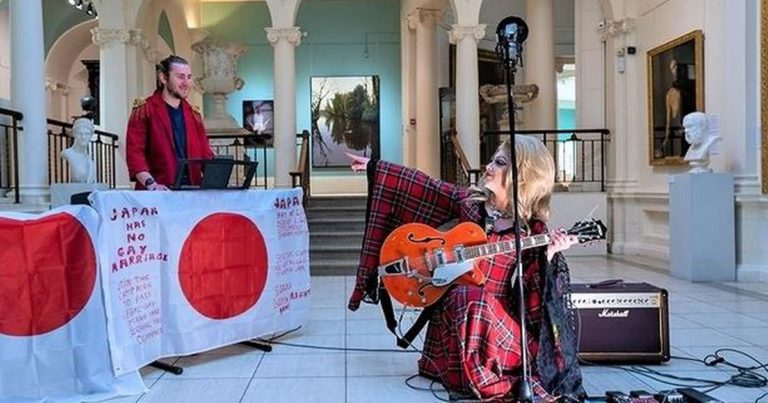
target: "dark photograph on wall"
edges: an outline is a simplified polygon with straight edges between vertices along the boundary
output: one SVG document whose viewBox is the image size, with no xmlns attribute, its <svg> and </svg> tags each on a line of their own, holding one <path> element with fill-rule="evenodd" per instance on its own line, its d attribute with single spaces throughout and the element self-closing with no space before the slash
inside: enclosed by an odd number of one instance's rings
<svg viewBox="0 0 768 403">
<path fill-rule="evenodd" d="M 272 146 L 273 142 L 274 129 L 273 118 L 274 105 L 272 100 L 244 100 L 242 104 L 243 116 L 243 127 L 247 130 L 255 134 L 254 139 L 247 139 L 247 142 L 260 145 Z"/>
<path fill-rule="evenodd" d="M 702 31 L 697 30 L 670 41 L 647 51 L 648 76 L 649 164 L 654 165 L 681 165 L 686 163 L 683 158 L 688 148 L 682 124 L 683 116 L 695 111 L 704 112 L 704 99 L 703 36 Z"/>
<path fill-rule="evenodd" d="M 355 77 L 311 77 L 311 84 L 312 168 L 349 168 L 350 160 L 346 152 L 371 158 L 379 156 L 379 135 L 380 125 L 379 80 L 378 76 L 359 76 Z"/>
</svg>

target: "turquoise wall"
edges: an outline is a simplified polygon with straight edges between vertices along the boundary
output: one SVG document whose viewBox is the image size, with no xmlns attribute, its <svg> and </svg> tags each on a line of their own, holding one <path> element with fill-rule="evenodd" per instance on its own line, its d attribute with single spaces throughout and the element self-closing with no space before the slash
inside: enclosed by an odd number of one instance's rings
<svg viewBox="0 0 768 403">
<path fill-rule="evenodd" d="M 373 0 L 364 2 L 339 0 L 305 3 L 300 6 L 295 25 L 308 34 L 296 49 L 296 86 L 297 132 L 310 129 L 310 78 L 316 76 L 344 76 L 379 75 L 381 85 L 380 104 L 381 158 L 396 162 L 402 162 L 400 46 L 400 3 L 389 0 Z M 273 100 L 274 80 L 273 49 L 267 40 L 264 28 L 272 26 L 266 2 L 220 3 L 203 3 L 203 27 L 210 32 L 210 38 L 224 42 L 238 42 L 249 48 L 239 60 L 238 73 L 246 82 L 242 89 L 229 95 L 226 108 L 242 124 L 242 100 Z M 204 106 L 208 111 L 211 106 L 210 97 L 205 96 Z M 273 155 L 270 149 L 267 166 L 271 169 Z"/>
<path fill-rule="evenodd" d="M 160 15 L 160 19 L 158 29 L 158 35 L 164 40 L 171 50 L 175 53 L 176 51 L 170 22 L 166 13 L 163 10 Z"/>
<path fill-rule="evenodd" d="M 575 109 L 569 108 L 557 108 L 557 129 L 562 130 L 572 129 L 576 128 L 576 118 Z"/>
</svg>

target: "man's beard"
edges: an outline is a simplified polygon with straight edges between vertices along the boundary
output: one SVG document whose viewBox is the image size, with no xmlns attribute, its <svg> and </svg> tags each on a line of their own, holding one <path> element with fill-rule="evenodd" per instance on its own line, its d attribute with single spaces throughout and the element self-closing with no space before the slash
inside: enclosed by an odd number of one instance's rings
<svg viewBox="0 0 768 403">
<path fill-rule="evenodd" d="M 178 90 L 174 88 L 168 87 L 168 92 L 171 96 L 176 98 L 180 100 L 182 100 L 186 99 L 187 95 L 182 96 L 182 95 Z"/>
</svg>

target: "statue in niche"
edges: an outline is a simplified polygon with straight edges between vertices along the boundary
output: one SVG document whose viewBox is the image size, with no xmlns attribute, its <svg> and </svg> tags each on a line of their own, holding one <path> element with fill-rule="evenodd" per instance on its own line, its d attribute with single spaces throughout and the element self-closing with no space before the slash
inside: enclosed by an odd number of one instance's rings
<svg viewBox="0 0 768 403">
<path fill-rule="evenodd" d="M 60 156 L 68 161 L 70 170 L 70 177 L 72 182 L 81 183 L 95 183 L 96 179 L 95 164 L 90 153 L 90 143 L 95 130 L 93 123 L 90 119 L 81 117 L 75 120 L 72 129 L 72 133 L 74 140 L 72 146 L 62 151 Z"/>
<path fill-rule="evenodd" d="M 685 133 L 685 138 L 690 146 L 684 158 L 689 163 L 692 168 L 689 173 L 713 172 L 708 166 L 710 153 L 714 154 L 713 146 L 721 139 L 718 133 L 716 119 L 701 112 L 693 112 L 684 116 L 683 121 L 683 126 Z"/>
</svg>

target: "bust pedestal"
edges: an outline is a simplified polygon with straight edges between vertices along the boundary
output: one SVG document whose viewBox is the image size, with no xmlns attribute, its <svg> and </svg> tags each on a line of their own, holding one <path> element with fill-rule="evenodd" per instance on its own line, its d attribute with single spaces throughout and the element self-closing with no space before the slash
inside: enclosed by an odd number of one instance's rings
<svg viewBox="0 0 768 403">
<path fill-rule="evenodd" d="M 51 185 L 51 208 L 55 208 L 64 205 L 70 204 L 71 196 L 74 194 L 85 192 L 100 190 L 109 190 L 107 184 L 101 183 L 55 183 Z"/>
<path fill-rule="evenodd" d="M 670 274 L 675 277 L 693 281 L 736 281 L 735 258 L 734 190 L 734 183 L 732 175 L 720 173 L 687 173 L 671 176 L 669 184 L 670 268 Z"/>
</svg>

